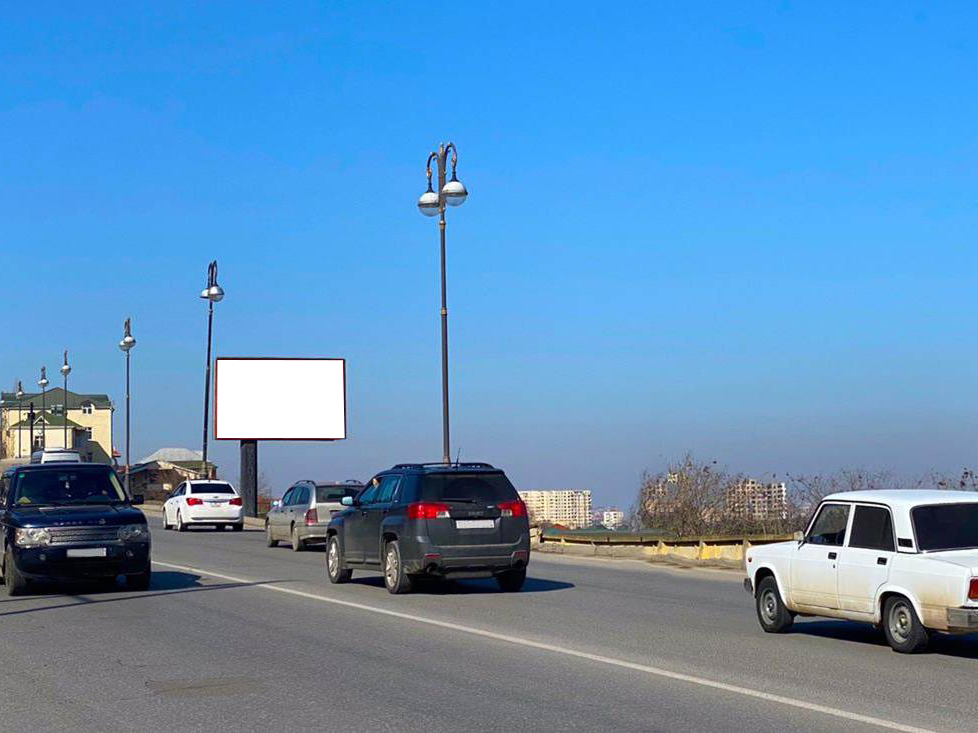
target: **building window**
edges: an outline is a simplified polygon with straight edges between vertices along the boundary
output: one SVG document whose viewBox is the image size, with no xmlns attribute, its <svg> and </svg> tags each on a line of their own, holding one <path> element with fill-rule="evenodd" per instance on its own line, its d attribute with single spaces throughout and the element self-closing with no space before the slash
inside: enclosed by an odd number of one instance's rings
<svg viewBox="0 0 978 733">
<path fill-rule="evenodd" d="M 88 440 L 91 440 L 93 436 L 93 428 L 91 427 L 86 427 L 85 429 L 85 433 Z"/>
<path fill-rule="evenodd" d="M 82 414 L 87 415 L 91 415 L 93 412 L 93 404 L 90 402 L 86 402 L 81 405 Z"/>
</svg>

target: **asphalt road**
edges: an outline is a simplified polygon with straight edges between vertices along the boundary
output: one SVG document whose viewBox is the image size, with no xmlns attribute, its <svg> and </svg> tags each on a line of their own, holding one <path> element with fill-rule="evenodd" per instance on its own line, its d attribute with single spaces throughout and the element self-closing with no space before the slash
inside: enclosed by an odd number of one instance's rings
<svg viewBox="0 0 978 733">
<path fill-rule="evenodd" d="M 347 586 L 332 586 L 325 580 L 323 551 L 296 553 L 285 547 L 267 549 L 260 531 L 165 533 L 154 517 L 154 580 L 150 592 L 101 591 L 84 587 L 53 589 L 41 596 L 0 599 L 0 730 L 145 731 L 216 730 L 443 731 L 550 730 L 597 731 L 865 731 L 898 730 L 971 731 L 978 729 L 978 637 L 940 638 L 929 655 L 895 655 L 869 626 L 821 620 L 798 622 L 793 633 L 777 636 L 761 634 L 739 574 L 534 555 L 525 591 L 503 595 L 487 580 L 435 585 L 405 597 L 386 594 L 379 574 L 358 572 Z"/>
</svg>

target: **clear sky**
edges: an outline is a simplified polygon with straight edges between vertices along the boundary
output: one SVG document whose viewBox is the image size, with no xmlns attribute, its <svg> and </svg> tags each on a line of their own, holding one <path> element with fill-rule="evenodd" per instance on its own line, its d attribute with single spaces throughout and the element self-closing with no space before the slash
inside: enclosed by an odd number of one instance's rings
<svg viewBox="0 0 978 733">
<path fill-rule="evenodd" d="M 9 4 L 0 27 L 0 229 L 5 276 L 0 383 L 35 382 L 42 363 L 55 373 L 62 348 L 71 348 L 75 390 L 107 392 L 121 405 L 123 392 L 122 323 L 134 317 L 134 456 L 165 446 L 200 447 L 206 307 L 199 297 L 209 260 L 216 257 L 228 298 L 217 307 L 216 355 L 344 356 L 348 359 L 350 435 L 346 443 L 262 445 L 262 469 L 278 491 L 299 478 L 362 478 L 399 460 L 437 460 L 441 453 L 437 225 L 417 212 L 426 155 L 441 140 L 455 139 L 470 200 L 448 218 L 454 442 L 463 459 L 492 460 L 523 488 L 589 487 L 598 503 L 631 503 L 641 473 L 687 451 L 760 476 L 861 466 L 911 473 L 975 466 L 978 437 L 978 254 L 978 18 L 971 3 L 435 3 L 303 2 Z M 211 453 L 229 477 L 237 478 L 237 444 L 220 444 Z M 278 394 L 255 395 L 303 407 L 304 384 L 286 384 Z"/>
</svg>

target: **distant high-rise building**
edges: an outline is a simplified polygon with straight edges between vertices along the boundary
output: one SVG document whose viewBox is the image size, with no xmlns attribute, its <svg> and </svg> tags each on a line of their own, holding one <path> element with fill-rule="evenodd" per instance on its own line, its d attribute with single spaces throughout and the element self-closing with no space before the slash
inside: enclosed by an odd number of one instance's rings
<svg viewBox="0 0 978 733">
<path fill-rule="evenodd" d="M 593 511 L 593 522 L 606 528 L 612 530 L 618 529 L 624 524 L 625 516 L 624 512 L 615 508 L 600 508 Z"/>
<path fill-rule="evenodd" d="M 531 521 L 565 525 L 571 528 L 585 528 L 591 526 L 591 490 L 523 490 L 518 493 L 526 505 Z"/>
<path fill-rule="evenodd" d="M 729 487 L 726 491 L 725 500 L 727 513 L 731 515 L 751 519 L 783 519 L 787 517 L 787 505 L 786 484 L 782 482 L 763 483 L 753 479 L 746 479 Z"/>
</svg>

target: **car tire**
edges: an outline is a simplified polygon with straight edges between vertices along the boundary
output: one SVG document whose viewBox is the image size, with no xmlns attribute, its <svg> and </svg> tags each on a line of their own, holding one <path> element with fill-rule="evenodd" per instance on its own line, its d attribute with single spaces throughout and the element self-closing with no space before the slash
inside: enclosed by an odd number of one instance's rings
<svg viewBox="0 0 978 733">
<path fill-rule="evenodd" d="M 763 630 L 768 633 L 784 633 L 792 626 L 794 617 L 784 604 L 774 577 L 768 576 L 759 583 L 755 598 L 755 603 L 758 619 Z"/>
<path fill-rule="evenodd" d="M 147 569 L 146 571 L 136 574 L 126 576 L 126 588 L 136 591 L 145 591 L 149 590 L 152 574 L 151 569 Z"/>
<path fill-rule="evenodd" d="M 929 643 L 931 634 L 921 623 L 911 602 L 903 596 L 892 596 L 884 603 L 883 618 L 883 628 L 887 641 L 893 650 L 902 653 L 918 653 L 925 650 Z"/>
<path fill-rule="evenodd" d="M 237 532 L 238 531 L 243 531 L 244 526 L 243 522 L 239 522 L 232 525 L 232 530 Z"/>
<path fill-rule="evenodd" d="M 170 530 L 173 526 L 168 523 L 165 508 L 162 515 L 162 525 L 164 530 Z"/>
<path fill-rule="evenodd" d="M 339 584 L 349 582 L 352 576 L 352 570 L 343 567 L 343 557 L 339 547 L 338 537 L 334 535 L 329 538 L 327 543 L 326 556 L 326 562 L 327 576 L 332 584 Z"/>
<path fill-rule="evenodd" d="M 266 546 L 270 548 L 278 546 L 278 540 L 274 539 L 272 533 L 270 522 L 266 520 L 265 527 L 265 532 Z"/>
<path fill-rule="evenodd" d="M 527 569 L 524 567 L 517 570 L 513 570 L 507 571 L 496 576 L 496 580 L 501 591 L 506 592 L 519 592 L 522 588 L 525 582 Z"/>
<path fill-rule="evenodd" d="M 305 541 L 299 538 L 297 527 L 293 524 L 290 532 L 291 542 L 291 548 L 293 552 L 298 552 L 305 549 Z"/>
<path fill-rule="evenodd" d="M 24 595 L 27 590 L 27 580 L 19 572 L 12 558 L 12 554 L 8 548 L 4 554 L 3 573 L 3 577 L 6 594 L 11 597 Z"/>
<path fill-rule="evenodd" d="M 181 532 L 186 532 L 187 526 L 183 521 L 181 513 L 179 509 L 176 514 L 175 521 L 175 527 L 176 531 Z"/>
<path fill-rule="evenodd" d="M 404 569 L 398 541 L 392 540 L 386 544 L 384 548 L 383 570 L 385 586 L 390 594 L 401 594 L 410 592 L 413 584 L 413 580 Z"/>
</svg>

